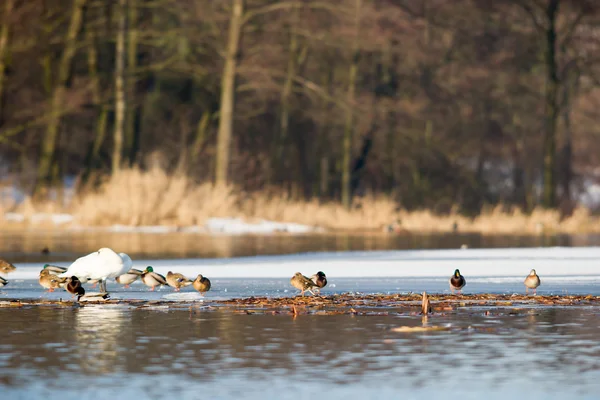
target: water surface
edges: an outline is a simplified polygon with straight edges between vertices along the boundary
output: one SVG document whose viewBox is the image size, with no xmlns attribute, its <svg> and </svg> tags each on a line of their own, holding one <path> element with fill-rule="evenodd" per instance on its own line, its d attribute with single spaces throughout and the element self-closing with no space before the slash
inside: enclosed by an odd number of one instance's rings
<svg viewBox="0 0 600 400">
<path fill-rule="evenodd" d="M 402 325 L 417 326 L 422 324 L 421 317 L 408 314 L 381 316 L 317 315 L 241 315 L 225 310 L 209 311 L 200 307 L 189 310 L 151 310 L 106 305 L 65 308 L 39 306 L 21 309 L 0 308 L 0 388 L 3 399 L 34 398 L 84 399 L 91 398 L 203 398 L 294 399 L 316 396 L 331 398 L 440 398 L 449 394 L 462 398 L 597 399 L 600 394 L 600 310 L 596 308 L 488 309 L 466 309 L 429 318 L 427 324 L 450 325 L 450 331 L 415 333 L 395 333 L 389 329 Z"/>
</svg>

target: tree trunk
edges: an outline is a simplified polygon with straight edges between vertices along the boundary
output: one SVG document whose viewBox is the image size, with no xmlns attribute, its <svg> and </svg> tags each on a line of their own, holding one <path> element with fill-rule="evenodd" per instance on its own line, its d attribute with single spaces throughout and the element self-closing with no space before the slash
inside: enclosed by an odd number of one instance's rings
<svg viewBox="0 0 600 400">
<path fill-rule="evenodd" d="M 57 80 L 53 92 L 51 100 L 49 121 L 47 127 L 42 143 L 36 183 L 34 190 L 34 194 L 38 194 L 41 188 L 48 184 L 52 176 L 52 166 L 54 158 L 57 139 L 60 122 L 60 117 L 63 105 L 65 86 L 69 77 L 71 63 L 76 51 L 76 42 L 77 36 L 82 24 L 83 10 L 86 0 L 74 0 L 72 10 L 71 17 L 65 40 L 65 46 L 60 61 L 57 73 Z"/>
<path fill-rule="evenodd" d="M 4 90 L 5 76 L 6 64 L 8 49 L 9 32 L 10 16 L 11 16 L 14 4 L 14 0 L 4 0 L 6 1 L 4 9 L 3 20 L 2 26 L 0 30 L 0 127 L 2 124 L 4 113 Z"/>
<path fill-rule="evenodd" d="M 556 128 L 558 116 L 558 112 L 557 95 L 559 82 L 556 55 L 556 44 L 557 40 L 556 23 L 559 7 L 559 0 L 550 0 L 546 9 L 546 14 L 548 25 L 546 32 L 546 49 L 545 56 L 547 79 L 546 84 L 545 117 L 546 128 L 543 143 L 543 205 L 548 208 L 556 207 Z"/>
<path fill-rule="evenodd" d="M 87 184 L 93 171 L 98 168 L 99 153 L 106 136 L 108 112 L 108 108 L 102 98 L 101 93 L 100 79 L 98 73 L 98 54 L 96 36 L 92 28 L 88 28 L 86 32 L 86 39 L 88 43 L 87 49 L 88 69 L 88 73 L 90 78 L 91 92 L 94 104 L 98 111 L 98 115 L 96 123 L 96 129 L 94 139 L 87 152 L 84 167 L 84 171 L 81 178 L 82 188 Z"/>
<path fill-rule="evenodd" d="M 236 69 L 244 9 L 244 0 L 233 0 L 232 11 L 229 26 L 228 39 L 225 63 L 221 83 L 221 91 L 219 115 L 219 124 L 217 136 L 217 149 L 215 170 L 215 183 L 218 185 L 225 185 L 228 181 L 228 172 L 231 147 L 231 142 L 233 127 L 233 117 L 235 93 L 235 87 Z"/>
<path fill-rule="evenodd" d="M 298 63 L 300 62 L 298 52 L 298 37 L 297 35 L 298 9 L 294 7 L 293 14 L 292 25 L 290 29 L 290 37 L 288 61 L 286 75 L 280 98 L 280 110 L 278 132 L 273 166 L 276 170 L 274 175 L 277 182 L 283 176 L 277 172 L 287 169 L 285 151 L 289 125 L 290 111 L 290 99 L 292 92 L 294 79 L 296 76 Z"/>
<path fill-rule="evenodd" d="M 119 0 L 118 7 L 118 27 L 116 45 L 115 82 L 115 121 L 113 141 L 112 169 L 112 173 L 116 173 L 121 168 L 123 149 L 124 127 L 126 112 L 125 59 L 126 55 L 127 17 L 127 0 Z"/>
<path fill-rule="evenodd" d="M 355 34 L 353 46 L 353 54 L 349 72 L 349 76 L 347 98 L 347 102 L 350 108 L 347 112 L 344 131 L 343 144 L 342 169 L 342 203 L 345 208 L 350 209 L 352 198 L 351 187 L 351 171 L 352 149 L 352 142 L 354 119 L 354 112 L 353 108 L 355 95 L 356 81 L 358 67 L 359 55 L 358 43 L 360 26 L 360 16 L 361 0 L 355 0 Z"/>
<path fill-rule="evenodd" d="M 193 142 L 191 149 L 191 162 L 196 162 L 199 155 L 206 141 L 207 134 L 212 114 L 209 108 L 206 108 L 203 112 L 197 127 L 196 136 Z"/>
<path fill-rule="evenodd" d="M 137 124 L 139 116 L 139 111 L 137 107 L 134 103 L 136 85 L 135 70 L 137 67 L 137 51 L 138 33 L 136 24 L 137 22 L 137 5 L 136 0 L 128 0 L 128 15 L 129 19 L 128 23 L 127 74 L 128 78 L 127 85 L 127 106 L 125 134 L 125 140 L 124 153 L 128 163 L 131 167 L 136 162 L 137 154 L 139 147 L 139 128 Z"/>
<path fill-rule="evenodd" d="M 571 98 L 576 95 L 578 88 L 578 77 L 575 77 L 575 81 L 572 88 L 563 85 L 564 95 L 562 104 L 563 110 L 564 136 L 563 146 L 561 150 L 561 186 L 562 190 L 561 207 L 562 216 L 571 215 L 574 206 L 572 201 L 571 184 L 573 179 L 572 154 L 572 143 L 571 118 Z"/>
</svg>

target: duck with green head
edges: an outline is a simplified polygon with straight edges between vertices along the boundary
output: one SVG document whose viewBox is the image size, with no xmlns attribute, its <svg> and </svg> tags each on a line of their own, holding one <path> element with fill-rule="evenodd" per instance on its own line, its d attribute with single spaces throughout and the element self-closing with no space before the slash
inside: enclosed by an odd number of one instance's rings
<svg viewBox="0 0 600 400">
<path fill-rule="evenodd" d="M 147 266 L 143 272 L 141 278 L 144 284 L 150 287 L 153 292 L 157 286 L 164 285 L 168 284 L 164 276 L 155 272 L 154 271 L 152 266 Z"/>
<path fill-rule="evenodd" d="M 456 269 L 454 273 L 450 279 L 450 287 L 452 294 L 456 289 L 461 295 L 462 288 L 466 285 L 466 281 L 465 279 L 460 273 L 459 269 Z"/>
<path fill-rule="evenodd" d="M 67 271 L 67 268 L 49 264 L 45 264 L 43 267 L 43 270 L 49 271 L 50 273 L 55 274 L 59 274 L 63 273 Z"/>
</svg>

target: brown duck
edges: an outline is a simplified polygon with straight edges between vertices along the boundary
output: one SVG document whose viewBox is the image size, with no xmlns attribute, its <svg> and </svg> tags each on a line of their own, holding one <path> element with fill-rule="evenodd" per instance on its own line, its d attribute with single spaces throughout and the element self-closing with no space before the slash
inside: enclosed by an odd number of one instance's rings
<svg viewBox="0 0 600 400">
<path fill-rule="evenodd" d="M 304 296 L 304 292 L 307 291 L 313 294 L 316 294 L 311 289 L 318 286 L 311 280 L 297 271 L 290 280 L 291 285 L 301 291 L 302 296 Z"/>
<path fill-rule="evenodd" d="M 67 278 L 60 278 L 56 275 L 52 274 L 47 270 L 41 270 L 39 277 L 39 281 L 40 285 L 48 290 L 48 292 L 53 292 L 57 288 L 63 287 L 66 283 Z"/>
<path fill-rule="evenodd" d="M 166 276 L 166 280 L 169 286 L 175 288 L 175 291 L 179 291 L 181 287 L 192 285 L 193 281 L 183 275 L 184 274 L 178 273 L 174 273 L 170 271 L 169 270 Z"/>
<path fill-rule="evenodd" d="M 193 288 L 202 294 L 200 295 L 204 295 L 205 292 L 209 291 L 211 287 L 211 283 L 209 279 L 200 274 L 196 277 L 196 279 L 192 282 Z"/>
<path fill-rule="evenodd" d="M 4 260 L 0 259 L 0 272 L 3 273 L 7 274 L 16 270 L 16 267 L 12 264 Z"/>
</svg>

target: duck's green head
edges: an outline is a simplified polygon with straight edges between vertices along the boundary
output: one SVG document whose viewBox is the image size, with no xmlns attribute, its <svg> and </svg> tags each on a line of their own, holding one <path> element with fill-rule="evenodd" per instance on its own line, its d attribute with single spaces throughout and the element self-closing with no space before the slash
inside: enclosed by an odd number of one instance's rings
<svg viewBox="0 0 600 400">
<path fill-rule="evenodd" d="M 460 273 L 459 269 L 456 269 L 454 273 L 454 276 L 458 278 L 459 276 L 460 278 Z"/>
<path fill-rule="evenodd" d="M 147 266 L 145 270 L 145 272 L 153 272 L 153 267 L 151 266 Z"/>
<path fill-rule="evenodd" d="M 43 267 L 43 269 L 45 269 L 50 266 L 49 264 L 45 264 Z"/>
<path fill-rule="evenodd" d="M 321 278 L 327 277 L 326 276 L 322 271 L 318 271 L 316 275 Z"/>
</svg>

